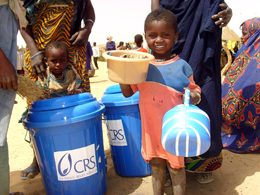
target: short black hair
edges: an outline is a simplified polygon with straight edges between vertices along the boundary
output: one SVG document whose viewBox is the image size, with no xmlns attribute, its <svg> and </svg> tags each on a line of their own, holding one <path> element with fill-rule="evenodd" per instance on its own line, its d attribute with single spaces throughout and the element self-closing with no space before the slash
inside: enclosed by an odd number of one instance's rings
<svg viewBox="0 0 260 195">
<path fill-rule="evenodd" d="M 146 31 L 148 25 L 154 21 L 164 21 L 170 24 L 172 24 L 173 29 L 177 32 L 177 24 L 178 26 L 177 17 L 171 11 L 164 9 L 157 9 L 151 12 L 150 12 L 146 18 L 144 26 L 144 31 Z"/>
<path fill-rule="evenodd" d="M 68 52 L 69 53 L 67 45 L 65 43 L 56 41 L 51 41 L 53 42 L 50 42 L 46 45 L 45 50 L 45 56 L 47 59 L 48 55 L 48 51 L 53 48 L 60 48 L 65 50 L 68 56 Z"/>
<path fill-rule="evenodd" d="M 135 34 L 134 40 L 137 45 L 141 44 L 143 41 L 143 36 L 141 34 L 137 34 L 136 36 Z"/>
</svg>

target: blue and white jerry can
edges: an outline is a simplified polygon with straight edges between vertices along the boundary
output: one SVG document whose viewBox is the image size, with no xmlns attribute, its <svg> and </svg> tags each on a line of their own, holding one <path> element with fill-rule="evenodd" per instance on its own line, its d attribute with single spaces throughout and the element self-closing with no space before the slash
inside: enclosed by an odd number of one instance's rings
<svg viewBox="0 0 260 195">
<path fill-rule="evenodd" d="M 207 114 L 202 110 L 196 106 L 189 104 L 190 100 L 190 90 L 186 88 L 185 93 L 184 104 L 178 105 L 166 112 L 163 118 L 162 134 L 161 141 L 163 148 L 168 152 L 177 156 L 188 157 L 198 156 L 204 153 L 209 149 L 210 145 L 210 120 Z"/>
</svg>

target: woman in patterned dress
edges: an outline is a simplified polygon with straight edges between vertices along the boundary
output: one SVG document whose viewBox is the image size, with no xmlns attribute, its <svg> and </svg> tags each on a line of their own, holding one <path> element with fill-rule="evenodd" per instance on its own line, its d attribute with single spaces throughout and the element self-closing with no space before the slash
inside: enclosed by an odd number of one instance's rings
<svg viewBox="0 0 260 195">
<path fill-rule="evenodd" d="M 25 76 L 35 80 L 39 74 L 39 76 L 45 76 L 45 71 L 46 67 L 43 60 L 45 46 L 52 41 L 57 41 L 65 43 L 69 48 L 69 61 L 76 69 L 82 78 L 82 86 L 84 90 L 90 92 L 90 87 L 88 75 L 88 71 L 85 66 L 86 60 L 85 51 L 85 47 L 88 42 L 88 38 L 90 34 L 95 18 L 95 14 L 90 0 L 26 0 L 24 5 L 27 9 L 27 18 L 30 24 L 26 29 L 21 31 L 21 33 L 27 45 L 27 51 L 25 55 Z M 84 28 L 80 28 L 81 20 L 84 20 L 85 26 Z"/>
<path fill-rule="evenodd" d="M 259 83 L 260 68 L 260 17 L 250 19 L 242 23 L 242 33 L 241 42 L 243 45 L 237 53 L 235 60 L 228 71 L 222 87 L 222 137 L 223 147 L 235 153 L 260 153 L 260 144 L 259 140 L 260 136 L 260 123 L 259 119 L 260 115 L 260 81 Z"/>
<path fill-rule="evenodd" d="M 86 92 L 90 92 L 90 86 L 88 72 L 86 68 L 86 45 L 93 25 L 95 20 L 95 14 L 94 9 L 90 0 L 24 0 L 24 6 L 27 10 L 27 19 L 29 23 L 26 29 L 22 29 L 21 33 L 27 45 L 25 56 L 24 71 L 25 69 L 25 76 L 31 79 L 36 80 L 38 76 L 41 78 L 46 77 L 46 66 L 44 60 L 44 51 L 46 46 L 49 42 L 56 41 L 65 43 L 69 49 L 69 63 L 71 63 L 80 75 L 81 79 L 81 88 Z M 35 157 L 31 165 L 21 172 L 21 179 L 34 178 L 36 174 L 40 171 Z M 85 27 L 81 29 L 81 21 L 84 20 Z"/>
</svg>

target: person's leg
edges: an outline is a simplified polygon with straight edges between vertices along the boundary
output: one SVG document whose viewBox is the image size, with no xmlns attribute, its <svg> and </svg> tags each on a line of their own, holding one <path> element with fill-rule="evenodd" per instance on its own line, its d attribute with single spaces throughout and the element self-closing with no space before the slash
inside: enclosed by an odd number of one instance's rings
<svg viewBox="0 0 260 195">
<path fill-rule="evenodd" d="M 96 69 L 100 69 L 98 67 L 98 65 L 97 61 L 98 57 L 94 57 L 94 63 L 96 67 Z"/>
<path fill-rule="evenodd" d="M 166 178 L 166 160 L 164 159 L 158 158 L 154 158 L 150 161 L 150 165 L 152 170 L 152 179 L 153 191 L 154 195 L 163 195 L 164 193 L 165 182 Z"/>
<path fill-rule="evenodd" d="M 185 168 L 176 169 L 172 168 L 168 162 L 167 161 L 167 166 L 170 173 L 171 178 L 172 182 L 172 186 L 173 192 L 174 195 L 183 195 L 185 194 L 186 186 L 186 177 Z"/>
<path fill-rule="evenodd" d="M 8 149 L 7 140 L 6 142 L 7 132 L 9 125 L 13 107 L 15 99 L 16 93 L 13 91 L 9 91 L 0 89 L 0 195 L 10 194 L 9 193 L 9 187 L 10 181 L 9 170 Z"/>
<path fill-rule="evenodd" d="M 33 160 L 31 164 L 25 169 L 21 171 L 20 176 L 21 179 L 24 180 L 29 179 L 33 179 L 39 172 L 39 168 L 35 154 L 35 151 L 34 153 Z M 34 149 L 33 150 L 34 152 Z"/>
<path fill-rule="evenodd" d="M 9 194 L 10 177 L 9 176 L 9 168 L 8 151 L 8 146 L 6 141 L 4 145 L 5 146 L 0 146 L 0 193 L 1 195 L 5 195 Z"/>
<path fill-rule="evenodd" d="M 13 90 L 11 91 L 4 90 L 0 87 L 0 194 L 6 195 L 9 194 L 10 177 L 9 172 L 8 147 L 6 139 L 11 116 L 16 94 Z M 0 36 L 0 46 L 2 50 L 8 58 L 16 70 L 17 62 L 17 43 L 16 38 L 18 30 L 18 22 L 15 18 L 14 14 L 8 6 L 0 6 L 0 27 L 1 31 Z"/>
</svg>

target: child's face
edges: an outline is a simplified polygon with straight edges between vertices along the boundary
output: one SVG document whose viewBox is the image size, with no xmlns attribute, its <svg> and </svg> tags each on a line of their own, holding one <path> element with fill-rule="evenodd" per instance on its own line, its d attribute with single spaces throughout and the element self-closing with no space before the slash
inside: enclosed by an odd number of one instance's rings
<svg viewBox="0 0 260 195">
<path fill-rule="evenodd" d="M 61 48 L 50 48 L 48 51 L 48 58 L 45 58 L 45 61 L 48 66 L 49 64 L 50 69 L 54 75 L 55 76 L 60 76 L 64 70 L 65 70 L 68 63 L 68 59 L 66 50 Z"/>
<path fill-rule="evenodd" d="M 174 43 L 178 38 L 178 34 L 174 29 L 171 24 L 168 23 L 164 21 L 153 21 L 152 23 L 148 24 L 145 32 L 145 36 L 147 43 L 149 47 L 153 52 L 153 56 L 154 55 L 156 59 L 165 59 L 171 56 L 171 49 L 174 44 Z"/>
<path fill-rule="evenodd" d="M 248 39 L 249 38 L 249 34 L 245 25 L 244 23 L 242 26 L 242 30 L 241 28 L 242 32 L 242 36 L 240 37 L 242 46 Z"/>
</svg>

